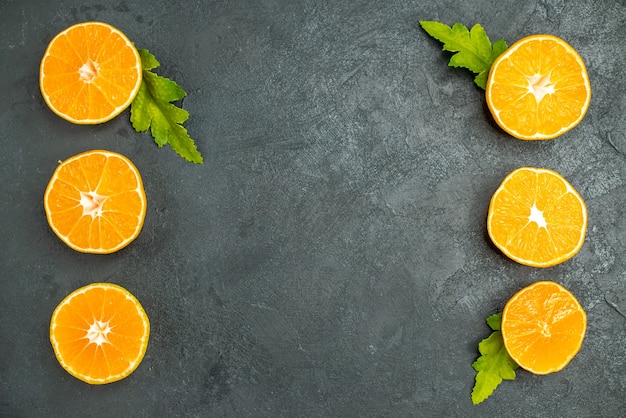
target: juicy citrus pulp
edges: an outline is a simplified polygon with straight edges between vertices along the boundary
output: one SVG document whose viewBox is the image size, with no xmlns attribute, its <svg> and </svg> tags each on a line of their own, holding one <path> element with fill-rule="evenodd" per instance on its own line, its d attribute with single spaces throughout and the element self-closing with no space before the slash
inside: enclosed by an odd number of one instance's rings
<svg viewBox="0 0 626 418">
<path fill-rule="evenodd" d="M 507 303 L 503 311 L 501 329 L 505 347 L 511 358 L 517 362 L 519 366 L 535 374 L 546 374 L 562 370 L 568 364 L 581 348 L 586 331 L 586 313 L 575 297 L 566 289 L 557 283 L 549 281 L 539 281 L 519 291 Z"/>
<path fill-rule="evenodd" d="M 498 125 L 514 137 L 527 140 L 552 139 L 570 130 L 582 120 L 589 106 L 591 95 L 590 82 L 584 62 L 578 53 L 562 39 L 551 35 L 532 35 L 518 41 L 512 45 L 493 62 L 486 87 L 486 96 L 488 107 Z"/>
<path fill-rule="evenodd" d="M 61 117 L 73 123 L 82 124 L 95 124 L 105 122 L 115 117 L 129 106 L 137 93 L 142 82 L 142 69 L 139 53 L 131 41 L 118 29 L 106 23 L 98 22 L 84 22 L 72 26 L 57 34 L 50 42 L 43 56 L 40 67 L 40 87 L 43 98 L 52 111 Z"/>
<path fill-rule="evenodd" d="M 44 195 L 44 207 L 48 222 L 55 234 L 65 243 L 76 251 L 91 253 L 109 253 L 117 251 L 129 244 L 140 234 L 145 218 L 147 202 L 140 174 L 132 162 L 121 154 L 103 150 L 92 150 L 74 156 L 60 163 L 51 177 Z"/>
<path fill-rule="evenodd" d="M 488 212 L 487 227 L 489 236 L 495 245 L 506 255 L 519 263 L 535 267 L 549 267 L 565 261 L 574 256 L 583 245 L 587 226 L 587 210 L 582 198 L 570 183 L 555 171 L 540 168 L 522 167 L 511 172 L 504 180 L 492 196 Z"/>
<path fill-rule="evenodd" d="M 143 359 L 148 343 L 150 328 L 148 317 L 138 300 L 127 290 L 121 286 L 109 283 L 94 283 L 73 291 L 54 310 L 50 324 L 50 340 L 58 361 L 65 370 L 76 378 L 91 384 L 106 384 L 125 378 L 135 370 Z"/>
</svg>

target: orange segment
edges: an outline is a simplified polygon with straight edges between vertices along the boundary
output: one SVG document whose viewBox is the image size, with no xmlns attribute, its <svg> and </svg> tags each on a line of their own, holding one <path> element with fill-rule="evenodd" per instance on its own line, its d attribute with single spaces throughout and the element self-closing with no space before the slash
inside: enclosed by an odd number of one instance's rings
<svg viewBox="0 0 626 418">
<path fill-rule="evenodd" d="M 570 130 L 582 120 L 588 108 L 591 97 L 591 89 L 588 75 L 584 62 L 578 53 L 568 44 L 560 38 L 550 35 L 532 35 L 516 42 L 493 62 L 486 87 L 486 98 L 488 106 L 497 124 L 504 130 L 516 138 L 527 140 L 552 139 Z"/>
<path fill-rule="evenodd" d="M 129 244 L 139 235 L 145 219 L 147 202 L 140 173 L 131 161 L 121 154 L 102 150 L 92 150 L 74 156 L 61 163 L 52 176 L 44 194 L 44 207 L 49 225 L 57 236 L 70 247 L 77 251 L 89 253 L 111 253 L 119 250 Z"/>
<path fill-rule="evenodd" d="M 76 290 L 66 297 L 57 307 L 52 316 L 50 326 L 50 338 L 56 357 L 63 368 L 74 377 L 91 384 L 104 384 L 123 379 L 134 371 L 143 359 L 148 343 L 150 328 L 149 320 L 143 308 L 137 299 L 123 287 L 108 283 L 95 283 Z"/>
<path fill-rule="evenodd" d="M 535 374 L 546 374 L 562 370 L 573 358 L 581 348 L 586 332 L 586 313 L 575 297 L 564 287 L 554 282 L 548 281 L 542 281 L 533 284 L 521 290 L 508 301 L 503 311 L 501 329 L 505 347 L 511 357 L 523 368 Z"/>
<path fill-rule="evenodd" d="M 559 174 L 551 170 L 527 167 L 523 167 L 513 171 L 507 176 L 492 197 L 489 208 L 487 223 L 488 234 L 495 245 L 506 255 L 519 263 L 535 267 L 549 267 L 563 262 L 574 256 L 583 245 L 587 226 L 587 210 L 582 198 L 570 183 Z"/>
<path fill-rule="evenodd" d="M 71 26 L 54 37 L 45 51 L 40 67 L 40 87 L 44 100 L 54 113 L 71 122 L 79 124 L 95 124 L 105 122 L 115 117 L 129 106 L 136 95 L 142 82 L 142 69 L 139 53 L 131 41 L 118 29 L 108 24 L 100 22 L 85 22 Z"/>
</svg>

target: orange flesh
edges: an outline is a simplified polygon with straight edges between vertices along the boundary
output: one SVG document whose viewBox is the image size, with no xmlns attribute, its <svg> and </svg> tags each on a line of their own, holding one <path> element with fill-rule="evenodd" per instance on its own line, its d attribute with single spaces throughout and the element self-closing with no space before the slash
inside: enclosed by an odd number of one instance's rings
<svg viewBox="0 0 626 418">
<path fill-rule="evenodd" d="M 585 114 L 589 105 L 591 92 L 588 76 L 584 62 L 575 50 L 561 39 L 548 35 L 533 35 L 517 42 L 501 55 L 492 65 L 486 91 L 488 105 L 496 121 L 504 130 L 521 139 L 551 139 L 571 129 L 581 121 Z"/>
<path fill-rule="evenodd" d="M 143 224 L 146 210 L 146 199 L 139 173 L 129 160 L 118 154 L 105 151 L 92 151 L 72 158 L 58 168 L 50 182 L 44 198 L 46 211 L 50 225 L 56 234 L 69 245 L 78 251 L 103 253 L 115 251 L 122 248 L 132 241 L 139 233 Z"/>
<path fill-rule="evenodd" d="M 141 81 L 141 66 L 138 52 L 129 40 L 118 30 L 108 25 L 97 22 L 76 25 L 57 35 L 50 44 L 42 61 L 40 81 L 42 93 L 47 103 L 54 112 L 74 123 L 100 123 L 110 119 L 128 107 L 138 91 Z"/>
<path fill-rule="evenodd" d="M 508 256 L 519 262 L 537 267 L 548 267 L 567 260 L 577 253 L 583 244 L 586 231 L 587 219 L 586 207 L 582 199 L 571 185 L 557 173 L 545 169 L 523 168 L 510 174 L 494 194 L 490 206 L 488 218 L 488 231 L 493 243 Z"/>
<path fill-rule="evenodd" d="M 98 384 L 119 380 L 132 372 L 142 360 L 147 346 L 149 331 L 149 323 L 145 312 L 137 300 L 128 291 L 118 286 L 104 283 L 91 285 L 78 290 L 67 297 L 56 309 L 51 320 L 51 341 L 59 361 L 68 372 L 76 377 L 89 383 Z"/>
<path fill-rule="evenodd" d="M 537 374 L 545 374 L 562 370 L 578 352 L 581 347 L 586 330 L 586 313 L 572 294 L 561 286 L 552 282 L 538 282 L 519 292 L 507 303 L 503 312 L 502 331 L 506 349 L 514 360 L 523 368 Z"/>
</svg>

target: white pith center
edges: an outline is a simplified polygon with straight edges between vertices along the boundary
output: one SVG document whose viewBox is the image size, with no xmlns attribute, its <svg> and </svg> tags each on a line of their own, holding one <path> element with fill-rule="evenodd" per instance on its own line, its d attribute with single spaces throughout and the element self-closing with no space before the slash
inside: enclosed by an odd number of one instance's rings
<svg viewBox="0 0 626 418">
<path fill-rule="evenodd" d="M 93 343 L 99 346 L 104 343 L 108 343 L 108 335 L 111 329 L 108 322 L 104 322 L 95 320 L 90 326 L 85 337 L 89 339 L 89 343 Z"/>
<path fill-rule="evenodd" d="M 547 224 L 542 211 L 537 208 L 535 204 L 534 203 L 530 210 L 529 221 L 534 222 L 538 225 L 539 228 L 546 228 Z"/>
<path fill-rule="evenodd" d="M 546 95 L 554 93 L 555 89 L 555 83 L 550 82 L 550 74 L 544 75 L 537 74 L 532 76 L 526 76 L 528 83 L 528 92 L 534 95 L 536 102 L 539 103 Z"/>
<path fill-rule="evenodd" d="M 89 215 L 93 218 L 97 217 L 102 215 L 102 207 L 106 199 L 106 196 L 101 196 L 93 192 L 84 192 L 80 191 L 80 203 L 83 208 L 83 216 Z"/>
<path fill-rule="evenodd" d="M 541 335 L 545 337 L 550 337 L 551 335 L 549 328 L 547 323 L 543 321 L 540 321 L 539 325 L 541 329 Z"/>
<path fill-rule="evenodd" d="M 90 59 L 85 63 L 81 66 L 78 71 L 80 80 L 90 84 L 97 75 L 98 75 L 99 65 L 95 62 Z"/>
</svg>

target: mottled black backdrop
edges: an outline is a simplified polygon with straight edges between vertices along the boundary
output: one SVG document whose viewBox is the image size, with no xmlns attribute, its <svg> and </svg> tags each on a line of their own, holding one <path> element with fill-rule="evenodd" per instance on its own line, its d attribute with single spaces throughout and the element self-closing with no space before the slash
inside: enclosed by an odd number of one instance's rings
<svg viewBox="0 0 626 418">
<path fill-rule="evenodd" d="M 623 1 L 588 0 L 290 1 L 182 1 L 0 0 L 0 217 L 2 229 L 0 241 L 0 415 L 13 417 L 62 416 L 218 416 L 239 417 L 452 416 L 615 417 L 626 411 L 626 216 L 626 99 L 626 7 Z M 160 74 L 176 79 L 189 94 L 181 103 L 192 115 L 186 125 L 206 162 L 196 167 L 131 128 L 128 111 L 100 126 L 74 126 L 58 118 L 45 105 L 38 90 L 38 66 L 46 45 L 58 31 L 83 20 L 103 20 L 120 28 L 141 48 L 147 48 L 161 61 Z M 550 142 L 522 142 L 508 136 L 492 122 L 481 91 L 465 71 L 447 67 L 448 54 L 419 28 L 418 20 L 483 24 L 492 39 L 503 38 L 509 43 L 532 33 L 552 33 L 569 41 L 587 62 L 593 93 L 590 109 L 581 125 Z M 149 205 L 143 232 L 133 244 L 112 256 L 85 255 L 70 250 L 53 235 L 46 222 L 41 197 L 58 161 L 93 147 L 118 151 L 131 158 L 143 174 Z M 500 310 L 514 292 L 536 280 L 556 280 L 572 290 L 588 312 L 588 334 L 580 353 L 563 372 L 541 377 L 520 371 L 515 382 L 504 382 L 490 399 L 475 407 L 470 400 L 478 342 L 490 333 L 484 318 Z M 485 220 L 490 196 L 507 173 L 523 164 L 558 170 L 581 192 L 589 207 L 589 226 L 585 244 L 575 259 L 543 271 L 518 265 L 501 255 L 486 238 Z M 70 376 L 58 365 L 48 340 L 48 321 L 59 300 L 76 288 L 98 280 L 124 285 L 140 299 L 151 320 L 152 332 L 145 360 L 128 379 L 105 386 L 89 386 Z"/>
</svg>

